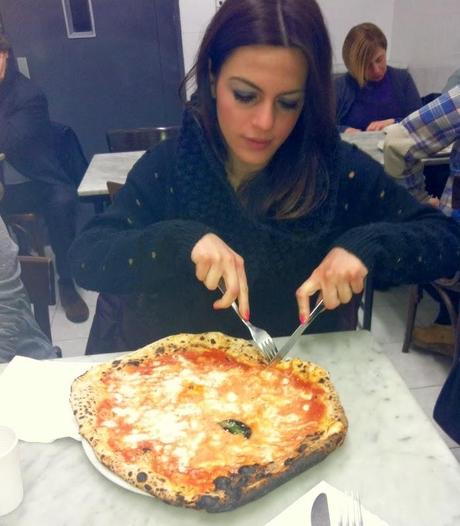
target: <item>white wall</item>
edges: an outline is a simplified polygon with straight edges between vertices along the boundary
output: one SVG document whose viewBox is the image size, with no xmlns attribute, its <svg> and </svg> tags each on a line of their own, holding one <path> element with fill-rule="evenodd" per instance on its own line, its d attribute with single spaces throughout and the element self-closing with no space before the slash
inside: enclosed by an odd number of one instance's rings
<svg viewBox="0 0 460 526">
<path fill-rule="evenodd" d="M 439 92 L 444 86 L 448 77 L 452 72 L 460 67 L 460 0 L 395 0 L 395 4 L 392 39 L 393 43 L 393 54 L 398 54 L 398 59 L 408 64 L 421 94 Z"/>
<path fill-rule="evenodd" d="M 361 0 L 317 0 L 320 6 L 328 28 L 333 49 L 333 55 L 334 69 L 340 71 L 344 69 L 341 51 L 343 42 L 350 28 L 362 22 L 372 22 L 379 26 L 387 37 L 391 35 L 392 29 L 394 4 L 395 0 L 381 0 L 377 1 Z M 389 57 L 391 57 L 391 40 L 389 43 Z"/>
<path fill-rule="evenodd" d="M 389 41 L 388 57 L 391 64 L 408 66 L 422 95 L 435 91 L 440 91 L 451 73 L 460 66 L 460 0 L 318 0 L 327 24 L 332 43 L 334 56 L 334 70 L 343 71 L 343 62 L 341 56 L 341 47 L 347 32 L 352 26 L 365 21 L 374 22 L 383 30 Z M 216 0 L 180 0 L 181 22 L 183 39 L 184 61 L 186 72 L 192 66 L 198 46 L 206 26 L 216 10 Z"/>
<path fill-rule="evenodd" d="M 216 0 L 179 0 L 181 26 L 182 30 L 182 38 L 185 72 L 188 72 L 193 65 L 195 60 L 195 56 L 198 50 L 199 45 L 207 25 L 211 19 L 216 10 Z"/>
</svg>

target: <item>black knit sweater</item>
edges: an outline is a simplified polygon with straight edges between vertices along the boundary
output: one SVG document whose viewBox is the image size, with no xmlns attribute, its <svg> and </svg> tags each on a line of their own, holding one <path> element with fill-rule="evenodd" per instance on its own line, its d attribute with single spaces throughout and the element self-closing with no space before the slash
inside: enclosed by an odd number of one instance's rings
<svg viewBox="0 0 460 526">
<path fill-rule="evenodd" d="M 116 294 L 142 294 L 145 300 L 132 302 L 137 310 L 141 326 L 147 327 L 150 339 L 174 333 L 218 330 L 247 337 L 247 333 L 230 308 L 223 312 L 215 312 L 211 306 L 218 293 L 210 292 L 196 279 L 190 255 L 194 245 L 205 233 L 214 232 L 244 258 L 249 284 L 251 320 L 276 336 L 290 333 L 298 324 L 295 290 L 311 273 L 332 247 L 339 246 L 353 253 L 373 272 L 375 286 L 382 287 L 404 283 L 427 282 L 442 276 L 450 276 L 460 268 L 460 226 L 429 206 L 421 205 L 385 174 L 381 166 L 355 147 L 339 140 L 318 179 L 318 189 L 327 189 L 327 198 L 306 217 L 292 220 L 257 219 L 244 209 L 227 179 L 224 168 L 211 152 L 200 127 L 187 113 L 178 143 L 166 141 L 144 155 L 131 170 L 127 182 L 117 195 L 114 204 L 88 224 L 72 247 L 71 258 L 77 283 L 86 288 Z M 332 312 L 319 317 L 318 330 L 340 328 L 336 313 Z"/>
</svg>

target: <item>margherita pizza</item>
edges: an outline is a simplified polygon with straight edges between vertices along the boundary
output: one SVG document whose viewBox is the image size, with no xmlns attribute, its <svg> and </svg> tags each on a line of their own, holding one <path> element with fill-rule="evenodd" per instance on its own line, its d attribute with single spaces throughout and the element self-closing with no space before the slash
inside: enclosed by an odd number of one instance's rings
<svg viewBox="0 0 460 526">
<path fill-rule="evenodd" d="M 74 381 L 71 394 L 71 403 L 83 438 L 89 442 L 100 462 L 131 484 L 171 504 L 216 512 L 230 510 L 260 496 L 321 460 L 343 442 L 347 428 L 347 421 L 337 395 L 326 371 L 312 363 L 294 359 L 267 367 L 257 349 L 249 341 L 228 337 L 220 333 L 182 334 L 165 338 L 114 361 L 96 366 Z"/>
</svg>

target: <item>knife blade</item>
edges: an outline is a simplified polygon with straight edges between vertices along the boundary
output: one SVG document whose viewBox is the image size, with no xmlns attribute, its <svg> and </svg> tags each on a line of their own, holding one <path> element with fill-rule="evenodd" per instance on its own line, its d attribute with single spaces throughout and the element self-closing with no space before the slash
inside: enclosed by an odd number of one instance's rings
<svg viewBox="0 0 460 526">
<path fill-rule="evenodd" d="M 318 494 L 313 503 L 311 510 L 311 526 L 331 526 L 330 519 L 328 504 L 327 495 L 323 492 Z"/>
<path fill-rule="evenodd" d="M 298 328 L 294 331 L 282 348 L 279 351 L 274 359 L 271 363 L 275 363 L 281 360 L 294 346 L 300 337 L 308 327 L 316 318 L 320 314 L 325 310 L 323 303 L 323 299 L 321 299 L 312 311 L 308 319 L 304 324 L 300 324 Z"/>
</svg>

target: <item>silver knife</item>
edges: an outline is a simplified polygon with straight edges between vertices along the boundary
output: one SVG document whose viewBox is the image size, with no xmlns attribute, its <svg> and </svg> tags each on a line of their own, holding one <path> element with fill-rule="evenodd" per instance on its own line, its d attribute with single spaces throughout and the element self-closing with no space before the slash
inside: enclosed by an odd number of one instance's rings
<svg viewBox="0 0 460 526">
<path fill-rule="evenodd" d="M 318 494 L 313 503 L 311 510 L 311 526 L 331 526 L 330 519 L 328 504 L 327 495 L 323 493 Z"/>
<path fill-rule="evenodd" d="M 287 341 L 279 351 L 274 359 L 271 363 L 275 363 L 281 360 L 292 348 L 297 342 L 300 337 L 308 327 L 316 318 L 320 314 L 325 310 L 323 303 L 323 299 L 321 299 L 312 311 L 307 321 L 299 326 L 292 334 Z"/>
</svg>

